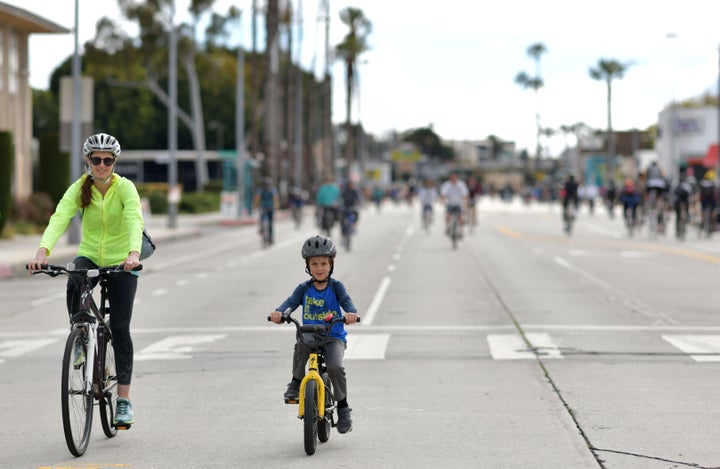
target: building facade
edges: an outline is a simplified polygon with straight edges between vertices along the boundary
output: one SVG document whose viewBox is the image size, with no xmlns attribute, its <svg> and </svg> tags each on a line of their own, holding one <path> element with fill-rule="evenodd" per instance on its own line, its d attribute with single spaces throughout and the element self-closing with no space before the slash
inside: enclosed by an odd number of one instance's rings
<svg viewBox="0 0 720 469">
<path fill-rule="evenodd" d="M 17 198 L 28 197 L 32 192 L 32 90 L 29 83 L 29 35 L 36 33 L 69 33 L 69 30 L 22 9 L 0 2 L 0 130 L 12 132 L 15 154 L 11 193 Z"/>
</svg>

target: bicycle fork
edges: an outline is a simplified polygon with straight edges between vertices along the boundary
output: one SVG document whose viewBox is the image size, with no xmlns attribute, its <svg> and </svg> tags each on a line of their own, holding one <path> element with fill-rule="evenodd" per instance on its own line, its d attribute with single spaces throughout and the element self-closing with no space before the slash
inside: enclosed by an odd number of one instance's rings
<svg viewBox="0 0 720 469">
<path fill-rule="evenodd" d="M 308 371 L 301 382 L 299 394 L 299 401 L 298 418 L 302 419 L 304 417 L 305 409 L 305 390 L 307 383 L 311 380 L 316 382 L 318 409 L 318 416 L 325 416 L 325 385 L 318 371 L 318 353 L 310 353 L 308 361 Z"/>
<path fill-rule="evenodd" d="M 85 354 L 86 364 L 84 376 L 84 391 L 86 394 L 92 391 L 93 382 L 95 351 L 97 346 L 96 335 L 97 323 L 82 323 L 80 324 L 74 324 L 72 328 L 80 328 L 85 329 L 86 333 L 87 342 L 85 345 Z"/>
</svg>

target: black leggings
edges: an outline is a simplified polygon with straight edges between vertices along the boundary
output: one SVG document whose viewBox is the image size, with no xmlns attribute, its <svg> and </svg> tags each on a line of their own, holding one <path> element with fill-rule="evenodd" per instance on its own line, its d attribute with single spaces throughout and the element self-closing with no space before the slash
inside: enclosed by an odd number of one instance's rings
<svg viewBox="0 0 720 469">
<path fill-rule="evenodd" d="M 130 385 L 133 367 L 134 350 L 130 332 L 130 323 L 132 315 L 133 305 L 137 287 L 138 276 L 130 273 L 110 277 L 108 281 L 108 296 L 111 313 L 109 325 L 113 335 L 113 342 L 118 380 L 118 384 Z M 79 309 L 80 302 L 80 287 L 83 281 L 76 275 L 69 275 L 67 285 L 67 306 L 70 316 Z M 73 262 L 78 269 L 95 268 L 99 267 L 86 257 L 76 257 Z M 97 284 L 98 279 L 92 279 L 93 286 Z"/>
</svg>

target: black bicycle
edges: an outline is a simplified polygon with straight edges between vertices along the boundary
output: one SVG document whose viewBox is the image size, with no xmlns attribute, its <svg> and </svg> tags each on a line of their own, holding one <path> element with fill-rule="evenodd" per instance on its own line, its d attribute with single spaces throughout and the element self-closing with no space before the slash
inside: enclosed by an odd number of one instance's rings
<svg viewBox="0 0 720 469">
<path fill-rule="evenodd" d="M 81 280 L 80 307 L 71 317 L 71 330 L 66 342 L 62 365 L 61 394 L 62 417 L 65 438 L 69 451 L 76 456 L 83 456 L 89 443 L 92 426 L 94 401 L 98 402 L 103 431 L 108 438 L 114 437 L 119 429 L 129 429 L 130 425 L 114 425 L 117 396 L 117 377 L 111 331 L 109 327 L 109 314 L 107 284 L 109 278 L 116 275 L 129 275 L 120 265 L 101 267 L 94 269 L 75 269 L 73 263 L 66 266 L 44 265 L 42 269 L 33 272 L 33 275 L 42 273 L 54 277 L 61 275 L 77 275 Z M 92 295 L 94 279 L 98 279 L 100 287 L 100 301 L 98 307 Z M 142 264 L 133 270 L 142 270 Z"/>
</svg>

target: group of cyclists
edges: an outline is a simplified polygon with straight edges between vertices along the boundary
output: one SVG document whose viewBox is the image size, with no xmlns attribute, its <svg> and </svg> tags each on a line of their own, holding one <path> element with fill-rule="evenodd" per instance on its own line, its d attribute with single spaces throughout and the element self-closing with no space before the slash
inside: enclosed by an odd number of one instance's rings
<svg viewBox="0 0 720 469">
<path fill-rule="evenodd" d="M 685 238 L 688 226 L 694 224 L 706 237 L 710 237 L 716 226 L 718 197 L 715 170 L 706 169 L 699 179 L 695 177 L 693 167 L 681 168 L 675 183 L 669 180 L 655 161 L 636 179 L 628 178 L 623 181 L 622 186 L 618 188 L 614 181 L 610 181 L 603 191 L 602 196 L 610 218 L 614 217 L 615 206 L 621 206 L 623 219 L 630 235 L 641 225 L 647 224 L 650 237 L 664 234 L 672 217 L 674 221 L 675 235 L 680 241 Z M 563 210 L 563 219 L 574 215 L 580 202 L 578 194 L 578 183 L 573 175 L 568 175 L 563 184 L 561 195 Z"/>
<path fill-rule="evenodd" d="M 420 185 L 408 185 L 405 199 L 409 204 L 418 199 L 421 209 L 421 219 L 424 227 L 428 229 L 434 218 L 435 205 L 440 204 L 444 205 L 446 232 L 452 217 L 456 214 L 460 222 L 459 238 L 467 225 L 471 230 L 476 226 L 477 214 L 476 204 L 482 192 L 482 187 L 478 179 L 472 174 L 465 179 L 457 172 L 451 172 L 439 186 L 434 178 L 426 177 Z M 339 224 L 343 246 L 349 249 L 350 238 L 356 231 L 361 209 L 367 199 L 377 205 L 382 199 L 377 190 L 365 194 L 354 179 L 346 179 L 339 182 L 332 176 L 326 176 L 314 194 L 315 212 L 315 224 L 324 235 L 331 237 L 333 228 Z M 273 233 L 274 211 L 281 206 L 278 190 L 273 187 L 271 178 L 265 177 L 255 192 L 253 206 L 259 210 L 259 221 L 267 220 L 270 225 L 268 246 L 274 242 Z M 287 208 L 291 211 L 296 227 L 301 226 L 303 207 L 312 200 L 308 192 L 298 188 L 293 188 L 287 194 Z"/>
</svg>

